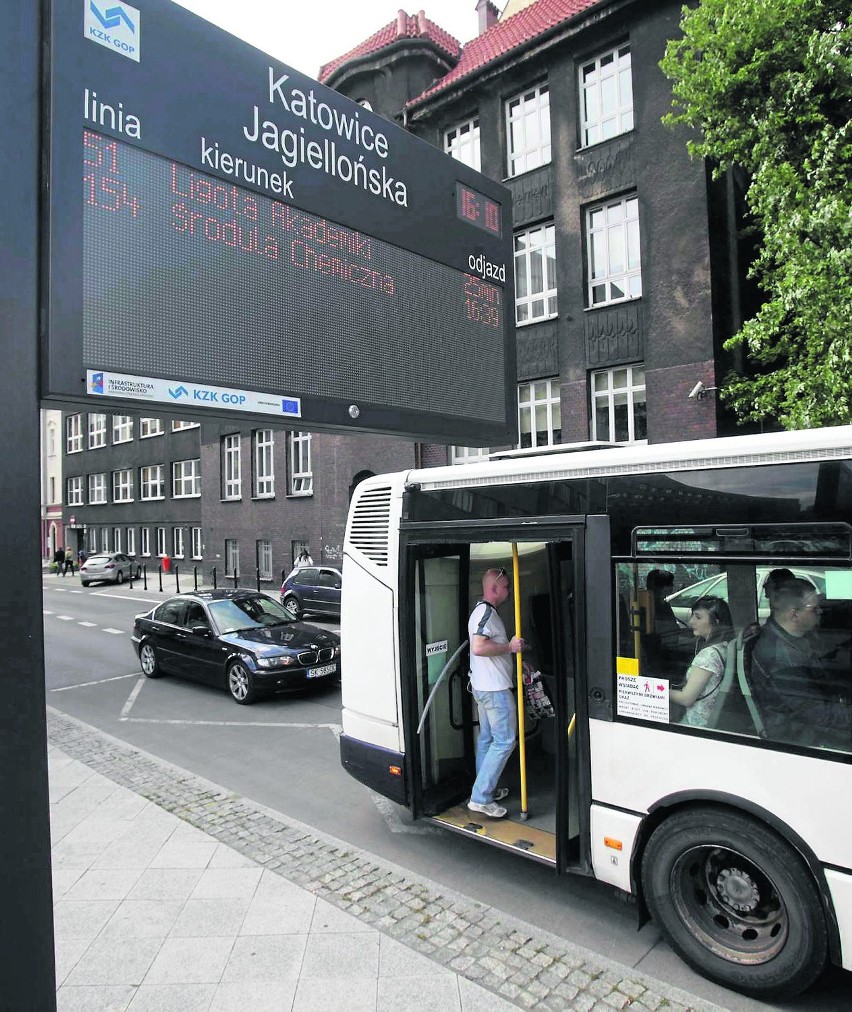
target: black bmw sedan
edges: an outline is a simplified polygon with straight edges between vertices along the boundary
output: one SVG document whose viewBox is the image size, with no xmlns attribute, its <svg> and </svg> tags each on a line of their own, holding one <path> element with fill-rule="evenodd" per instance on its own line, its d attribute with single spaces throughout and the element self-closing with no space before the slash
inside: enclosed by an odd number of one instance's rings
<svg viewBox="0 0 852 1012">
<path fill-rule="evenodd" d="M 260 694 L 291 690 L 339 678 L 340 640 L 336 634 L 297 620 L 288 609 L 264 594 L 249 590 L 222 590 L 180 594 L 135 617 L 132 639 L 143 673 L 150 679 L 168 673 L 224 687 L 238 704 L 250 705 Z"/>
</svg>

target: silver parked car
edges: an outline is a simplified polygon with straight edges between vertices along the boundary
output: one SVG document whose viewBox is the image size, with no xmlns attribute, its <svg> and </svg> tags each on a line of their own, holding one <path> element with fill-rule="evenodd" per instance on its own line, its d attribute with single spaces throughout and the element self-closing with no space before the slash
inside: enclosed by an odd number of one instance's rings
<svg viewBox="0 0 852 1012">
<path fill-rule="evenodd" d="M 87 587 L 91 582 L 100 581 L 122 584 L 126 580 L 141 577 L 142 566 L 126 554 L 115 552 L 113 553 L 101 553 L 92 555 L 80 566 L 79 573 L 82 586 Z"/>
</svg>

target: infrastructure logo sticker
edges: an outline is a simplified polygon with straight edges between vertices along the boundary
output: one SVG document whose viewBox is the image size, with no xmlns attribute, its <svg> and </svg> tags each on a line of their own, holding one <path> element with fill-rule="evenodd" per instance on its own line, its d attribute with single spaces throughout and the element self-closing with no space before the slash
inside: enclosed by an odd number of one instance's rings
<svg viewBox="0 0 852 1012">
<path fill-rule="evenodd" d="M 84 0 L 84 33 L 85 37 L 118 53 L 137 62 L 140 62 L 140 11 L 128 4 L 114 0 Z"/>
<path fill-rule="evenodd" d="M 102 395 L 104 394 L 104 376 L 103 372 L 95 372 L 91 374 L 90 385 L 90 393 Z"/>
</svg>

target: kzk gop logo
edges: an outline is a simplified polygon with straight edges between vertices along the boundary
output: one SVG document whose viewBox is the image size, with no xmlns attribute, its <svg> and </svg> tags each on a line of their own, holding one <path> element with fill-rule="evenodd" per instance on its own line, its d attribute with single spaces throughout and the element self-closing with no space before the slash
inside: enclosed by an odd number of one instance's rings
<svg viewBox="0 0 852 1012">
<path fill-rule="evenodd" d="M 128 4 L 114 0 L 84 0 L 84 37 L 137 62 L 140 60 L 140 11 Z"/>
</svg>

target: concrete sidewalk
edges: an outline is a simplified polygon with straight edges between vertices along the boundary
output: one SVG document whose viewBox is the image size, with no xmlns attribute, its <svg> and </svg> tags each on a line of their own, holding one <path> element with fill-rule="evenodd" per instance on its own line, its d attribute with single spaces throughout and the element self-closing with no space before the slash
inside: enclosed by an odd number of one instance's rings
<svg viewBox="0 0 852 1012">
<path fill-rule="evenodd" d="M 711 1005 L 515 919 L 234 794 L 49 708 L 49 754 L 58 1008 L 64 1012 L 238 1010 L 437 1012 L 504 1012 L 515 1007 L 553 1009 L 711 1010 Z"/>
</svg>

